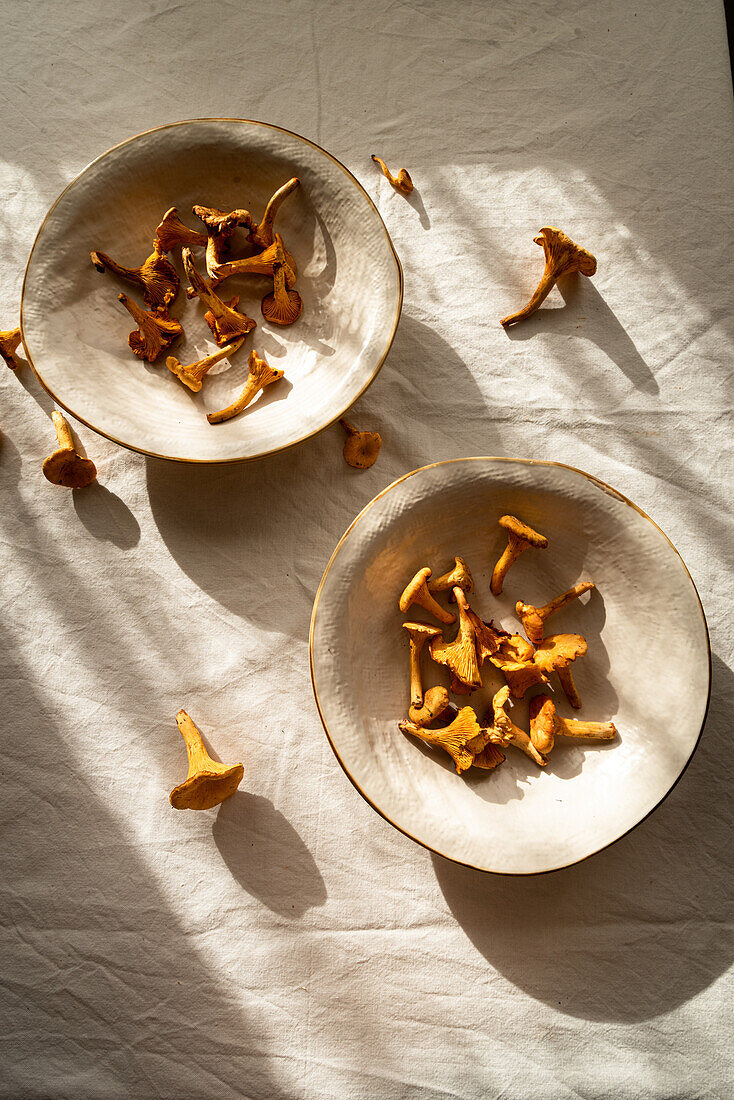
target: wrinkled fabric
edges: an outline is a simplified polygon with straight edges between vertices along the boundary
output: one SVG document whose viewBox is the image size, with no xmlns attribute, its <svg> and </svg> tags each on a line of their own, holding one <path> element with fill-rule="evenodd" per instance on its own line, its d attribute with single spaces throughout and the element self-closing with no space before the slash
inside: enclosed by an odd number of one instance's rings
<svg viewBox="0 0 734 1100">
<path fill-rule="evenodd" d="M 99 468 L 99 485 L 72 495 L 43 481 L 40 462 L 53 447 L 51 403 L 26 366 L 15 375 L 0 365 L 2 800 L 0 1094 L 10 1097 L 226 1097 L 361 1100 L 730 1097 L 732 1074 L 732 654 L 732 104 L 723 10 L 717 0 L 648 3 L 544 0 L 269 3 L 55 0 L 38 5 L 3 3 L 1 328 L 16 324 L 23 271 L 32 239 L 51 201 L 88 160 L 137 131 L 180 118 L 227 114 L 271 121 L 319 141 L 356 173 L 378 205 L 405 268 L 405 308 L 391 354 L 352 419 L 383 434 L 380 460 L 366 473 L 346 468 L 337 426 L 293 451 L 241 467 L 199 468 L 144 459 L 80 427 L 79 435 Z M 334 545 L 358 511 L 397 476 L 430 461 L 479 453 L 569 462 L 610 483 L 648 512 L 678 547 L 699 589 L 712 633 L 713 689 L 708 724 L 693 762 L 667 801 L 628 837 L 580 866 L 527 880 L 485 876 L 434 857 L 393 830 L 357 795 L 331 753 L 310 694 L 307 638 L 312 599 Z M 184 705 L 224 761 L 245 760 L 242 790 L 217 810 L 176 814 L 166 796 L 187 770 L 174 715 Z M 505 333 L 497 320 L 526 302 L 543 267 L 533 236 L 544 224 L 558 225 L 599 257 L 595 278 L 570 277 L 532 320 Z M 410 171 L 417 188 L 409 200 L 394 192 L 368 158 L 373 151 Z"/>
</svg>

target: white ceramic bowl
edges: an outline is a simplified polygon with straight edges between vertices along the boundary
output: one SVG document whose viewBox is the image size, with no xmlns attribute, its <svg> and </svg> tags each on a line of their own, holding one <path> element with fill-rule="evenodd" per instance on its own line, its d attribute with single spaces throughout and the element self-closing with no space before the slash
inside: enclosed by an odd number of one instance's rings
<svg viewBox="0 0 734 1100">
<path fill-rule="evenodd" d="M 56 200 L 39 230 L 28 261 L 22 296 L 21 325 L 26 353 L 42 384 L 62 407 L 88 426 L 126 447 L 159 457 L 202 462 L 243 461 L 287 448 L 312 436 L 345 412 L 375 378 L 388 352 L 397 327 L 402 301 L 402 271 L 384 224 L 363 187 L 334 157 L 303 137 L 264 123 L 232 119 L 201 119 L 162 126 L 118 144 L 89 165 Z M 232 360 L 214 368 L 199 394 L 190 393 L 165 367 L 165 353 L 152 366 L 133 357 L 126 340 L 134 324 L 116 297 L 122 289 L 142 305 L 139 291 L 108 273 L 100 274 L 90 265 L 89 250 L 100 249 L 128 267 L 140 264 L 150 251 L 155 228 L 166 209 L 174 204 L 188 226 L 202 228 L 190 208 L 196 203 L 227 209 L 245 207 L 260 216 L 271 193 L 294 174 L 302 184 L 282 205 L 275 224 L 298 263 L 298 289 L 305 305 L 300 320 L 286 329 L 266 324 L 260 310 L 261 298 L 272 289 L 272 279 L 233 277 L 220 286 L 222 297 L 241 292 L 241 306 L 259 325 Z M 220 425 L 209 425 L 204 413 L 228 405 L 245 383 L 248 353 L 252 346 L 284 372 L 286 380 L 270 388 L 242 416 Z M 215 349 L 199 301 L 187 302 L 183 285 L 170 311 L 184 324 L 185 336 L 170 349 L 182 362 L 190 362 Z M 203 269 L 203 250 L 195 249 L 198 266 Z M 180 256 L 173 261 L 181 274 Z"/>
<path fill-rule="evenodd" d="M 673 787 L 695 750 L 707 712 L 710 682 L 710 654 L 706 622 L 694 584 L 675 548 L 651 519 L 618 492 L 589 475 L 561 464 L 497 458 L 469 458 L 433 464 L 408 474 L 380 493 L 358 516 L 341 539 L 325 571 L 314 603 L 310 642 L 312 684 L 323 725 L 338 760 L 363 797 L 394 826 L 424 846 L 452 860 L 486 871 L 524 875 L 554 870 L 583 859 L 617 840 L 649 814 Z M 588 638 L 588 654 L 574 665 L 574 678 L 584 705 L 580 713 L 571 711 L 554 676 L 555 700 L 562 715 L 615 722 L 620 737 L 605 745 L 557 742 L 544 770 L 510 746 L 505 763 L 491 773 L 472 769 L 459 777 L 448 755 L 398 731 L 409 702 L 408 646 L 396 600 L 417 569 L 429 564 L 437 575 L 452 566 L 454 554 L 465 558 L 476 580 L 471 604 L 483 616 L 520 631 L 513 609 L 517 598 L 538 605 L 583 579 L 594 580 L 598 589 L 555 616 L 546 633 L 581 632 Z M 509 572 L 503 595 L 496 600 L 488 589 L 492 568 L 507 540 L 496 520 L 505 513 L 515 514 L 550 538 L 547 551 L 527 550 Z M 456 703 L 474 705 L 483 718 L 492 694 L 504 683 L 501 673 L 484 664 L 482 691 Z M 424 687 L 449 681 L 442 668 L 423 657 Z M 527 700 L 513 704 L 512 719 L 528 730 Z M 416 608 L 423 622 L 432 617 Z"/>
</svg>

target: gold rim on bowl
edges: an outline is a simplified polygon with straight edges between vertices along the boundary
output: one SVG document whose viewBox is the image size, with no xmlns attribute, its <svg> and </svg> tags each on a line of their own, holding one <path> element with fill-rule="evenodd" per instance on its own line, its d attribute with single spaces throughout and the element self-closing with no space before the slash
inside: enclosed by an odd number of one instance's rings
<svg viewBox="0 0 734 1100">
<path fill-rule="evenodd" d="M 374 202 L 364 187 L 342 162 L 317 143 L 295 132 L 279 126 L 257 120 L 224 116 L 197 118 L 162 124 L 140 132 L 115 144 L 90 162 L 70 181 L 53 202 L 43 219 L 34 239 L 26 265 L 21 292 L 20 315 L 20 327 L 24 350 L 33 371 L 40 384 L 58 405 L 80 423 L 123 448 L 150 457 L 175 462 L 208 465 L 224 465 L 254 461 L 287 451 L 320 434 L 337 421 L 361 398 L 378 375 L 392 347 L 402 310 L 404 287 L 404 278 L 401 263 L 384 222 Z M 205 459 L 185 458 L 152 452 L 119 439 L 86 419 L 62 401 L 44 379 L 26 346 L 23 319 L 23 311 L 29 267 L 41 234 L 48 220 L 59 203 L 71 188 L 92 168 L 113 152 L 147 135 L 176 127 L 214 122 L 230 122 L 258 126 L 289 135 L 316 149 L 334 163 L 359 190 L 378 219 L 395 262 L 398 278 L 398 297 L 394 321 L 385 349 L 370 377 L 354 398 L 325 424 L 290 443 L 264 451 L 259 454 L 225 459 Z"/>
<path fill-rule="evenodd" d="M 707 622 L 699 593 L 684 560 L 670 538 L 646 512 L 623 494 L 597 477 L 569 464 L 555 461 L 492 456 L 470 456 L 439 461 L 418 468 L 398 478 L 378 493 L 358 514 L 344 532 L 329 559 L 315 596 L 309 630 L 309 661 L 311 684 L 320 719 L 331 748 L 344 773 L 361 796 L 381 817 L 399 832 L 427 850 L 453 863 L 486 873 L 514 877 L 528 877 L 536 875 L 553 874 L 584 861 L 612 846 L 635 830 L 660 806 L 675 788 L 687 769 L 699 745 L 707 717 L 711 696 L 712 665 L 710 639 Z M 369 797 L 350 772 L 341 757 L 329 730 L 319 698 L 314 667 L 314 638 L 316 618 L 323 589 L 329 572 L 343 545 L 358 522 L 377 502 L 398 485 L 409 478 L 436 467 L 467 461 L 506 463 L 560 468 L 582 476 L 602 491 L 630 507 L 659 531 L 679 559 L 696 597 L 705 633 L 708 662 L 708 683 L 706 703 L 697 739 L 677 777 L 663 796 L 643 817 L 618 837 L 585 856 L 560 866 L 543 871 L 511 872 L 498 871 L 459 860 L 431 846 L 396 823 Z"/>
</svg>

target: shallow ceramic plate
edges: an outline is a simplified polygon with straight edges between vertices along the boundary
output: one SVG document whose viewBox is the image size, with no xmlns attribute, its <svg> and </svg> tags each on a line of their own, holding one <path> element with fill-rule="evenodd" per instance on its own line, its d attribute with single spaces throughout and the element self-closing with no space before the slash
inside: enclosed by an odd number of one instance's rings
<svg viewBox="0 0 734 1100">
<path fill-rule="evenodd" d="M 328 565 L 315 600 L 310 637 L 311 676 L 322 723 L 343 769 L 366 800 L 395 827 L 434 852 L 481 870 L 517 874 L 545 872 L 579 861 L 623 836 L 656 807 L 675 784 L 697 745 L 709 703 L 710 657 L 706 623 L 696 589 L 677 551 L 653 521 L 619 493 L 585 473 L 559 464 L 496 458 L 467 458 L 424 467 L 391 484 L 362 511 L 340 541 Z M 551 632 L 582 632 L 589 641 L 588 655 L 575 663 L 574 676 L 584 707 L 575 717 L 614 721 L 621 735 L 608 745 L 557 743 L 544 770 L 510 746 L 505 763 L 492 773 L 473 769 L 459 777 L 449 756 L 399 732 L 397 724 L 409 705 L 408 646 L 396 600 L 416 570 L 429 564 L 437 575 L 452 566 L 454 554 L 465 558 L 475 578 L 475 592 L 469 599 L 479 613 L 517 631 L 513 605 L 518 598 L 538 605 L 583 579 L 594 580 L 598 589 L 555 616 Z M 515 514 L 550 538 L 547 551 L 527 550 L 510 571 L 502 597 L 495 599 L 488 589 L 492 568 L 507 541 L 496 520 L 505 513 Z M 500 672 L 484 664 L 484 687 L 470 699 L 483 719 L 491 696 L 504 682 Z M 449 682 L 444 670 L 424 657 L 424 687 Z M 514 703 L 512 719 L 528 730 L 527 700 Z M 573 717 L 556 680 L 555 697 L 560 714 Z"/>
<path fill-rule="evenodd" d="M 88 426 L 126 447 L 160 457 L 203 462 L 240 461 L 282 450 L 315 434 L 345 412 L 374 379 L 392 343 L 402 303 L 402 272 L 382 219 L 364 189 L 338 161 L 312 142 L 280 128 L 247 120 L 203 119 L 166 125 L 129 139 L 98 158 L 69 185 L 49 211 L 30 253 L 23 290 L 21 318 L 24 347 L 40 380 L 56 401 Z M 301 318 L 287 329 L 268 325 L 261 316 L 260 300 L 272 287 L 272 280 L 241 276 L 221 284 L 224 298 L 240 292 L 240 305 L 259 325 L 232 360 L 214 368 L 199 395 L 190 392 L 165 368 L 165 352 L 153 366 L 135 359 L 126 342 L 134 323 L 116 298 L 122 289 L 141 303 L 137 289 L 91 267 L 89 252 L 96 247 L 126 266 L 138 266 L 150 251 L 155 228 L 167 208 L 175 205 L 188 226 L 202 228 L 190 208 L 196 203 L 227 209 L 245 207 L 259 218 L 272 191 L 296 174 L 302 185 L 282 205 L 275 225 L 298 263 L 298 289 L 305 303 Z M 204 413 L 228 405 L 245 383 L 248 352 L 253 347 L 286 374 L 242 415 L 217 427 L 208 424 Z M 200 303 L 186 301 L 183 286 L 170 311 L 183 322 L 185 334 L 170 350 L 183 362 L 190 362 L 215 349 Z M 203 250 L 195 249 L 199 268 L 203 268 Z M 234 240 L 233 256 L 245 234 Z"/>
</svg>

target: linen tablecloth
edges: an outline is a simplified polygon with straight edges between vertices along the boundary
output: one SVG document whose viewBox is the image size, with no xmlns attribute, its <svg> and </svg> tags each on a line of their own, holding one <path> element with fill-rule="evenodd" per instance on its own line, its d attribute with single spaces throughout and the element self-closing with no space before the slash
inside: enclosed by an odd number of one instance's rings
<svg viewBox="0 0 734 1100">
<path fill-rule="evenodd" d="M 444 1098 L 730 1097 L 732 1086 L 732 603 L 732 100 L 723 10 L 719 1 L 538 0 L 221 3 L 162 0 L 56 0 L 33 5 L 2 0 L 2 328 L 16 324 L 25 259 L 46 209 L 72 176 L 111 144 L 164 121 L 214 115 L 261 118 L 323 143 L 359 177 L 378 205 L 405 268 L 405 308 L 391 355 L 352 418 L 383 433 L 382 455 L 367 473 L 345 467 L 337 426 L 291 452 L 241 467 L 201 468 L 144 459 L 81 428 L 79 434 L 99 469 L 99 485 L 74 495 L 46 483 L 39 467 L 52 448 L 51 402 L 27 367 L 0 375 L 2 798 L 0 1093 L 8 1097 Z M 474 453 L 554 459 L 607 480 L 651 514 L 678 547 L 703 597 L 714 654 L 711 712 L 697 755 L 669 799 L 628 837 L 586 862 L 550 876 L 517 880 L 479 874 L 434 857 L 393 830 L 361 800 L 338 766 L 320 726 L 308 679 L 307 636 L 312 599 L 331 550 L 358 510 L 396 477 L 426 462 Z M 174 813 L 166 793 L 186 772 L 174 715 L 184 705 L 224 760 L 245 760 L 242 791 L 215 811 Z M 505 333 L 497 320 L 527 300 L 543 263 L 532 237 L 544 224 L 559 225 L 599 257 L 596 277 L 568 279 L 532 320 Z M 411 172 L 417 189 L 409 201 L 392 190 L 368 158 L 373 151 Z"/>
</svg>

